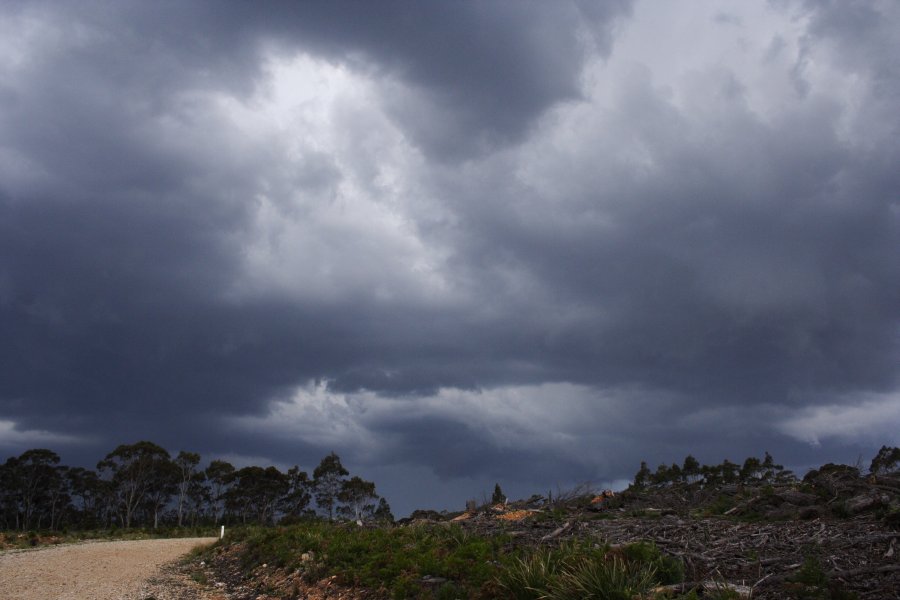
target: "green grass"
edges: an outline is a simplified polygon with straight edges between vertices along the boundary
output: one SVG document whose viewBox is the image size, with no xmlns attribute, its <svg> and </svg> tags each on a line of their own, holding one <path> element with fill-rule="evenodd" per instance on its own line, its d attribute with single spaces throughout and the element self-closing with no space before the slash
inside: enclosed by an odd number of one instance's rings
<svg viewBox="0 0 900 600">
<path fill-rule="evenodd" d="M 680 582 L 683 578 L 683 567 L 680 561 L 662 554 L 655 545 L 642 543 L 611 549 L 588 540 L 567 543 L 558 548 L 521 549 L 514 546 L 510 537 L 503 534 L 486 537 L 473 534 L 456 525 L 447 525 L 368 529 L 329 523 L 306 523 L 286 527 L 232 529 L 226 542 L 238 544 L 240 565 L 247 575 L 265 563 L 268 567 L 300 572 L 310 582 L 333 576 L 339 584 L 381 591 L 386 598 L 493 598 L 565 600 L 571 598 L 632 598 L 656 585 Z M 422 580 L 426 578 L 447 580 L 436 584 Z M 214 555 L 217 548 L 207 550 Z"/>
<path fill-rule="evenodd" d="M 327 576 L 337 576 L 340 584 L 390 590 L 395 597 L 416 597 L 430 588 L 420 580 L 426 576 L 444 578 L 450 583 L 440 593 L 447 596 L 456 592 L 455 587 L 461 587 L 467 593 L 485 588 L 496 575 L 496 563 L 504 557 L 504 546 L 510 539 L 502 535 L 485 538 L 470 535 L 457 526 L 363 529 L 350 526 L 321 523 L 309 523 L 287 527 L 232 530 L 228 540 L 244 543 L 240 561 L 242 567 L 247 573 L 263 563 L 290 570 L 299 569 L 307 579 L 314 580 Z M 303 561 L 303 554 L 313 557 Z"/>
<path fill-rule="evenodd" d="M 654 544 L 641 542 L 612 549 L 583 541 L 568 543 L 554 549 L 536 549 L 514 559 L 497 578 L 504 592 L 503 596 L 516 600 L 564 600 L 590 598 L 617 600 L 645 597 L 654 586 L 683 582 L 685 568 L 679 560 L 661 553 Z"/>
</svg>

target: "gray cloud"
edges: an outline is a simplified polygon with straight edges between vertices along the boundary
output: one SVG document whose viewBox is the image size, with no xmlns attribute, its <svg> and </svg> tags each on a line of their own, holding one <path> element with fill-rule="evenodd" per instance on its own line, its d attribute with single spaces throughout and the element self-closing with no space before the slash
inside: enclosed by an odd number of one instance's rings
<svg viewBox="0 0 900 600">
<path fill-rule="evenodd" d="M 308 466 L 333 449 L 367 472 L 383 474 L 396 497 L 412 477 L 443 481 L 437 504 L 464 499 L 503 477 L 521 491 L 583 479 L 610 481 L 629 476 L 642 458 L 672 461 L 692 452 L 709 461 L 769 450 L 791 465 L 815 463 L 814 452 L 840 459 L 898 439 L 874 440 L 863 431 L 881 415 L 895 421 L 900 310 L 898 133 L 897 10 L 892 2 L 735 6 L 722 14 L 675 7 L 669 16 L 629 3 L 410 5 L 276 4 L 266 14 L 243 5 L 104 3 L 71 5 L 50 2 L 8 5 L 0 37 L 0 375 L 0 450 L 61 443 L 67 457 L 89 463 L 114 444 L 142 437 L 212 455 L 261 457 Z"/>
</svg>

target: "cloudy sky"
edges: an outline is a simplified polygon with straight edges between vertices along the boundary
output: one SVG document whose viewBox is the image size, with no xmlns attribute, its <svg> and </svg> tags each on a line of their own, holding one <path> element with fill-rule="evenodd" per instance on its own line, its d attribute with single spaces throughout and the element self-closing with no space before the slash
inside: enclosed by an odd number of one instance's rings
<svg viewBox="0 0 900 600">
<path fill-rule="evenodd" d="M 68 464 L 92 464 L 117 444 L 143 439 L 236 462 L 312 468 L 333 449 L 353 472 L 373 478 L 400 515 L 416 507 L 457 508 L 499 482 L 512 497 L 585 482 L 607 483 L 631 477 L 641 460 L 674 462 L 691 452 L 706 463 L 771 452 L 789 467 L 870 458 L 881 444 L 900 445 L 900 4 L 893 0 L 825 1 L 391 2 L 249 3 L 12 1 L 0 5 L 0 454 L 5 457 L 32 447 L 53 447 Z"/>
</svg>

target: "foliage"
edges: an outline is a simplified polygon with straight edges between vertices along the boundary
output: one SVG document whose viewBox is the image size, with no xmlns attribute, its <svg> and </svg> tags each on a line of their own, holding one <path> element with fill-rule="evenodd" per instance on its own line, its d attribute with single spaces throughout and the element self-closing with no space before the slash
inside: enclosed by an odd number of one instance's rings
<svg viewBox="0 0 900 600">
<path fill-rule="evenodd" d="M 495 486 L 492 496 L 491 501 L 492 504 L 504 504 L 506 501 L 506 497 L 503 492 L 498 482 Z"/>
<path fill-rule="evenodd" d="M 883 446 L 872 460 L 869 469 L 870 473 L 877 475 L 891 472 L 900 468 L 900 448 L 894 447 Z"/>
<path fill-rule="evenodd" d="M 770 454 L 766 452 L 763 460 L 748 456 L 740 466 L 726 458 L 722 463 L 715 465 L 701 465 L 693 455 L 686 456 L 681 467 L 676 462 L 670 465 L 660 464 L 655 471 L 651 471 L 646 462 L 642 461 L 633 481 L 633 487 L 639 489 L 647 487 L 662 488 L 677 484 L 699 485 L 704 487 L 725 484 L 750 484 L 795 481 L 795 476 L 781 465 L 775 464 Z"/>
<path fill-rule="evenodd" d="M 509 598 L 513 599 L 632 598 L 656 585 L 679 582 L 684 577 L 680 561 L 665 555 L 653 544 L 636 544 L 614 549 L 585 540 L 566 543 L 557 548 L 515 549 L 505 534 L 486 537 L 467 531 L 456 525 L 365 528 L 321 521 L 310 521 L 284 527 L 268 528 L 241 528 L 232 530 L 229 541 L 239 554 L 239 564 L 248 574 L 263 564 L 290 572 L 298 572 L 309 582 L 332 576 L 336 584 L 378 590 L 393 598 Z M 447 580 L 439 588 L 431 587 L 422 579 L 427 577 Z M 219 550 L 212 548 L 207 551 L 214 555 Z"/>
<path fill-rule="evenodd" d="M 97 470 L 59 465 L 60 457 L 49 449 L 31 449 L 0 464 L 0 529 L 26 531 L 31 529 L 50 530 L 153 526 L 250 523 L 270 524 L 284 520 L 299 521 L 316 517 L 311 507 L 314 491 L 321 498 L 330 482 L 338 485 L 329 505 L 319 507 L 333 517 L 334 511 L 349 518 L 393 523 L 390 506 L 375 493 L 375 484 L 349 475 L 334 452 L 323 459 L 317 483 L 296 465 L 283 473 L 276 468 L 251 466 L 238 470 L 226 461 L 214 460 L 203 470 L 200 454 L 182 450 L 173 459 L 165 449 L 149 441 L 118 445 L 97 464 Z"/>
<path fill-rule="evenodd" d="M 312 482 L 309 478 L 308 474 L 296 465 L 289 469 L 287 473 L 288 489 L 285 495 L 280 500 L 282 511 L 286 517 L 290 517 L 296 519 L 306 517 L 310 514 L 308 508 L 311 500 Z"/>
<path fill-rule="evenodd" d="M 211 510 L 213 511 L 214 523 L 218 524 L 224 513 L 227 492 L 233 479 L 232 476 L 235 470 L 234 466 L 225 461 L 219 460 L 212 460 L 204 472 L 205 477 L 208 484 L 208 498 Z"/>
<path fill-rule="evenodd" d="M 323 458 L 313 473 L 313 482 L 317 504 L 327 513 L 329 520 L 334 520 L 334 515 L 339 495 L 343 487 L 346 477 L 350 474 L 343 466 L 338 455 L 333 452 Z"/>
<path fill-rule="evenodd" d="M 653 544 L 632 544 L 618 550 L 613 550 L 576 543 L 572 543 L 556 549 L 539 548 L 517 558 L 497 577 L 506 597 L 518 600 L 562 600 L 586 598 L 629 599 L 643 596 L 653 587 L 660 584 L 680 582 L 683 578 L 683 567 L 678 563 L 668 563 Z M 660 566 L 668 571 L 661 576 Z"/>
<path fill-rule="evenodd" d="M 652 542 L 638 542 L 625 546 L 621 551 L 623 556 L 631 563 L 651 565 L 655 571 L 658 582 L 665 585 L 683 582 L 685 576 L 684 565 L 680 559 L 662 553 L 658 547 Z"/>
<path fill-rule="evenodd" d="M 134 444 L 119 446 L 97 464 L 97 469 L 112 485 L 111 490 L 115 499 L 115 508 L 123 526 L 130 527 L 135 513 L 148 499 L 153 492 L 153 499 L 158 501 L 166 492 L 153 486 L 166 486 L 166 478 L 165 472 L 170 462 L 170 455 L 165 449 L 149 441 L 141 441 Z"/>
<path fill-rule="evenodd" d="M 242 523 L 246 523 L 250 520 L 254 520 L 258 523 L 265 524 L 273 521 L 277 505 L 280 499 L 288 492 L 290 484 L 286 476 L 274 467 L 263 468 L 258 466 L 248 466 L 234 472 L 230 477 L 232 483 L 225 497 L 225 504 L 227 509 L 240 517 Z"/>
<path fill-rule="evenodd" d="M 466 591 L 461 597 L 471 597 L 484 587 L 490 585 L 497 572 L 496 562 L 502 559 L 504 545 L 509 541 L 506 536 L 487 538 L 466 535 L 459 527 L 360 528 L 355 525 L 312 521 L 284 527 L 270 528 L 249 528 L 231 531 L 230 539 L 241 545 L 241 565 L 248 572 L 263 563 L 301 572 L 306 579 L 314 581 L 326 576 L 335 576 L 338 583 L 387 590 L 395 597 L 420 597 L 429 588 L 420 581 L 426 575 L 448 579 L 445 594 L 451 589 Z M 313 559 L 303 560 L 304 555 Z"/>
<path fill-rule="evenodd" d="M 197 488 L 196 484 L 203 475 L 197 471 L 200 460 L 200 455 L 196 453 L 188 452 L 181 450 L 174 461 L 178 473 L 177 484 L 177 492 L 178 496 L 177 505 L 178 526 L 182 526 L 186 505 L 193 490 L 196 494 Z"/>
<path fill-rule="evenodd" d="M 355 476 L 350 479 L 343 482 L 341 489 L 337 496 L 338 500 L 346 505 L 338 512 L 343 515 L 354 520 L 361 520 L 364 516 L 369 517 L 373 515 L 375 508 L 374 500 L 378 497 L 375 492 L 375 484 L 364 480 L 357 476 Z"/>
<path fill-rule="evenodd" d="M 395 519 L 390 507 L 386 500 L 382 496 L 379 501 L 373 515 L 375 521 L 382 523 L 393 523 Z"/>
</svg>

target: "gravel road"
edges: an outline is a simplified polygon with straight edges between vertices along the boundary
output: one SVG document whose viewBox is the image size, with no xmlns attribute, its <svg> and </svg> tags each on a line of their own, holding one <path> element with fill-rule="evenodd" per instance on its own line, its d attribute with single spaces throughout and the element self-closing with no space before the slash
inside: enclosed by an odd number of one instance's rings
<svg viewBox="0 0 900 600">
<path fill-rule="evenodd" d="M 213 543 L 216 538 L 187 538 L 127 541 L 99 542 L 57 546 L 46 549 L 0 553 L 0 595 L 5 600 L 143 600 L 150 597 L 162 600 L 166 597 L 177 598 L 186 597 L 174 575 L 163 572 L 161 568 L 199 545 Z M 169 594 L 164 588 L 170 585 L 178 589 Z"/>
</svg>

